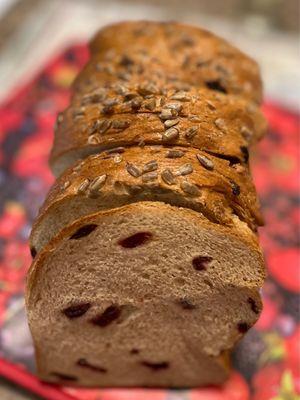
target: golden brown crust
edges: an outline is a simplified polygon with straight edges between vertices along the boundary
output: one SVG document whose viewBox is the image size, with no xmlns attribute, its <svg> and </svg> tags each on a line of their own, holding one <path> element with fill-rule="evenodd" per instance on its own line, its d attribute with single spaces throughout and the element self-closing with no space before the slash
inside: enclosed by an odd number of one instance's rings
<svg viewBox="0 0 300 400">
<path fill-rule="evenodd" d="M 169 90 L 163 94 L 159 93 L 161 89 L 151 85 L 141 84 L 131 87 L 118 85 L 82 96 L 81 103 L 74 100 L 73 104 L 59 117 L 50 162 L 56 174 L 63 172 L 59 166 L 62 158 L 66 158 L 73 152 L 78 158 L 108 148 L 141 144 L 171 144 L 192 147 L 229 157 L 240 162 L 244 162 L 248 152 L 248 146 L 264 133 L 264 118 L 258 109 L 252 107 L 251 112 L 247 112 L 247 102 L 235 97 L 212 93 L 205 89 L 199 90 L 183 91 Z M 73 161 L 73 155 L 69 162 L 63 163 L 63 168 L 70 165 Z M 155 92 L 150 95 L 149 90 Z"/>
<path fill-rule="evenodd" d="M 114 75 L 121 73 L 129 75 L 137 73 L 142 74 L 150 80 L 155 72 L 171 77 L 174 76 L 183 82 L 199 87 L 208 86 L 213 82 L 218 82 L 219 89 L 228 93 L 239 94 L 258 103 L 261 101 L 261 83 L 258 66 L 255 61 L 247 56 L 224 40 L 203 29 L 172 22 L 164 23 L 140 21 L 142 22 L 126 22 L 108 26 L 100 31 L 95 37 L 91 43 L 92 60 L 87 68 L 77 78 L 74 87 L 78 89 L 82 83 L 94 76 L 97 81 L 97 66 L 108 67 L 115 69 Z"/>
</svg>

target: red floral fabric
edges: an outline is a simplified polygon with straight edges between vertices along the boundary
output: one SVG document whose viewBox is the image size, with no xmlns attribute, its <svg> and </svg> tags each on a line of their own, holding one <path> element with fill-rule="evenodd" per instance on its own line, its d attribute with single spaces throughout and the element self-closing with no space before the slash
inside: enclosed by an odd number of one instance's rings
<svg viewBox="0 0 300 400">
<path fill-rule="evenodd" d="M 67 105 L 69 97 L 69 85 L 89 57 L 85 44 L 71 48 L 48 64 L 35 80 L 12 95 L 0 108 L 0 324 L 0 357 L 14 364 L 23 365 L 24 377 L 19 382 L 52 400 L 60 399 L 59 392 L 70 398 L 86 400 L 179 400 L 263 400 L 298 399 L 300 392 L 300 339 L 299 306 L 300 279 L 299 275 L 299 226 L 300 216 L 299 201 L 299 116 L 277 105 L 267 102 L 263 108 L 269 123 L 269 133 L 258 147 L 252 161 L 252 167 L 267 226 L 260 229 L 261 241 L 267 261 L 269 276 L 263 290 L 264 310 L 257 324 L 239 344 L 233 356 L 234 370 L 230 379 L 222 388 L 207 388 L 191 390 L 111 389 L 95 389 L 91 390 L 67 388 L 51 391 L 52 387 L 43 384 L 43 391 L 37 390 L 38 380 L 31 387 L 28 382 L 35 378 L 28 374 L 34 371 L 33 350 L 24 312 L 23 294 L 25 275 L 31 261 L 27 242 L 32 222 L 53 179 L 48 166 L 48 156 L 53 137 L 53 127 L 57 113 Z M 0 359 L 0 374 L 8 376 L 6 364 L 2 364 Z M 17 382 L 18 373 L 9 375 Z"/>
</svg>

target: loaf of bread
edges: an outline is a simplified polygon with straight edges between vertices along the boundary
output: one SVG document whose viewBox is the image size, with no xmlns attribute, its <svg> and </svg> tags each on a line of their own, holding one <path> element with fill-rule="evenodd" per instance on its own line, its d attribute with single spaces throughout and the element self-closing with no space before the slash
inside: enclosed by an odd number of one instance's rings
<svg viewBox="0 0 300 400">
<path fill-rule="evenodd" d="M 142 22 L 123 22 L 105 28 L 90 42 L 91 59 L 74 83 L 70 106 L 58 116 L 50 164 L 57 179 L 41 208 L 31 233 L 30 246 L 34 260 L 27 276 L 26 303 L 29 323 L 35 345 L 38 375 L 48 382 L 86 386 L 102 386 L 190 387 L 224 383 L 230 371 L 229 354 L 235 344 L 258 319 L 262 306 L 259 292 L 265 278 L 265 269 L 256 231 L 263 222 L 249 167 L 249 149 L 265 134 L 266 124 L 259 107 L 261 96 L 260 76 L 255 62 L 223 40 L 204 30 L 175 23 Z"/>
</svg>

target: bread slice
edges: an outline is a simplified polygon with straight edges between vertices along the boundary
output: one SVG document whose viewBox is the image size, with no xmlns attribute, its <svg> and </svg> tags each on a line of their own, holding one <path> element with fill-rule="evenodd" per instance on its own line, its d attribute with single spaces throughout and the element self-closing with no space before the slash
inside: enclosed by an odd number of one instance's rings
<svg viewBox="0 0 300 400">
<path fill-rule="evenodd" d="M 224 355 L 256 321 L 261 309 L 259 290 L 264 280 L 265 274 L 263 259 L 257 242 L 245 232 L 243 225 L 230 228 L 215 224 L 206 219 L 201 213 L 156 202 L 141 202 L 83 217 L 67 227 L 45 247 L 37 257 L 30 269 L 27 282 L 26 301 L 29 323 L 36 349 L 38 376 L 46 381 L 88 386 L 139 386 L 190 387 L 221 383 L 226 379 L 228 370 Z"/>
<path fill-rule="evenodd" d="M 113 95 L 113 101 L 118 103 L 111 107 L 112 98 L 111 94 L 107 97 L 103 88 L 102 94 L 96 94 L 96 99 L 102 98 L 104 92 L 103 99 L 93 102 L 95 98 L 93 93 L 88 94 L 90 103 L 83 106 L 78 104 L 70 106 L 58 119 L 53 148 L 50 157 L 50 164 L 56 177 L 77 160 L 91 154 L 113 147 L 149 144 L 170 144 L 196 148 L 207 151 L 242 162 L 248 157 L 248 146 L 262 136 L 265 130 L 265 121 L 260 111 L 255 106 L 248 110 L 246 102 L 234 96 L 212 94 L 207 90 L 185 92 L 169 91 L 164 94 L 138 96 L 138 107 L 133 106 L 137 100 L 137 97 L 127 101 L 127 93 Z M 152 111 L 147 108 L 154 101 L 155 107 Z M 140 88 L 134 88 L 130 93 L 135 95 Z M 185 94 L 187 101 L 177 98 Z M 82 102 L 86 101 L 88 95 L 82 95 Z M 114 113 L 115 108 L 118 113 Z"/>
<path fill-rule="evenodd" d="M 257 103 L 261 103 L 262 91 L 262 86 L 258 67 L 255 61 L 221 38 L 203 29 L 173 22 L 165 23 L 145 21 L 134 21 L 114 24 L 106 27 L 97 34 L 90 44 L 91 54 L 91 61 L 79 75 L 74 83 L 74 88 L 77 92 L 91 86 L 91 82 L 102 79 L 103 66 L 116 80 L 116 76 L 124 81 L 132 79 L 132 76 L 138 74 L 148 79 L 152 77 L 157 78 L 167 74 L 169 82 L 174 78 L 196 87 L 205 87 L 220 92 L 240 95 Z"/>
<path fill-rule="evenodd" d="M 235 225 L 236 215 L 252 229 L 256 230 L 257 226 L 262 224 L 262 219 L 254 186 L 247 166 L 239 164 L 231 165 L 229 161 L 215 157 L 210 154 L 193 149 L 178 147 L 146 146 L 140 147 L 120 148 L 111 153 L 104 152 L 98 155 L 90 156 L 65 172 L 57 181 L 51 190 L 45 202 L 33 227 L 30 241 L 33 255 L 39 251 L 56 233 L 79 217 L 98 211 L 116 207 L 135 202 L 148 200 L 160 201 L 173 205 L 182 206 L 202 212 L 208 219 L 216 223 L 230 225 Z"/>
</svg>

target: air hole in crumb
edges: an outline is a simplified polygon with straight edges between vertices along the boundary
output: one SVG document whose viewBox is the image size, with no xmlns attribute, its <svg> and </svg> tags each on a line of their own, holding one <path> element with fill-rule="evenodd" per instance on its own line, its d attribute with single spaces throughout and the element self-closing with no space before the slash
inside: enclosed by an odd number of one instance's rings
<svg viewBox="0 0 300 400">
<path fill-rule="evenodd" d="M 98 315 L 91 319 L 91 322 L 95 325 L 99 326 L 100 327 L 105 327 L 107 326 L 119 318 L 121 314 L 121 310 L 120 307 L 114 305 L 110 305 L 102 314 Z"/>
<path fill-rule="evenodd" d="M 133 355 L 141 353 L 140 352 L 140 350 L 135 348 L 134 348 L 130 350 L 130 354 L 134 354 Z"/>
<path fill-rule="evenodd" d="M 259 309 L 255 301 L 253 301 L 255 300 L 249 297 L 248 300 L 247 300 L 251 307 L 251 309 L 255 314 L 259 314 Z"/>
<path fill-rule="evenodd" d="M 88 224 L 90 225 L 86 225 L 78 229 L 70 238 L 71 239 L 79 239 L 88 235 L 92 232 L 97 228 L 97 225 L 95 224 Z"/>
<path fill-rule="evenodd" d="M 147 272 L 141 274 L 141 275 L 143 278 L 148 280 L 149 278 L 150 280 L 150 276 L 149 273 L 145 273 Z"/>
<path fill-rule="evenodd" d="M 75 304 L 70 306 L 66 308 L 62 311 L 67 317 L 71 319 L 80 317 L 86 313 L 90 307 L 91 306 L 90 303 L 78 303 L 80 304 Z"/>
<path fill-rule="evenodd" d="M 227 90 L 226 89 L 221 83 L 219 80 L 213 80 L 209 81 L 206 81 L 205 83 L 207 87 L 207 88 L 227 94 Z"/>
<path fill-rule="evenodd" d="M 139 232 L 135 234 L 119 241 L 118 244 L 125 248 L 134 248 L 138 246 L 140 246 L 144 244 L 151 239 L 153 235 L 149 232 Z"/>
<path fill-rule="evenodd" d="M 237 327 L 239 332 L 242 333 L 246 333 L 250 328 L 250 327 L 247 323 L 243 322 L 239 322 L 241 323 L 238 323 Z"/>
<path fill-rule="evenodd" d="M 196 256 L 192 261 L 193 266 L 195 270 L 199 271 L 206 270 L 206 267 L 207 269 L 209 263 L 213 260 L 212 257 L 206 256 Z"/>
<path fill-rule="evenodd" d="M 36 247 L 31 247 L 30 250 L 31 255 L 33 259 L 34 259 L 37 253 L 36 249 L 34 248 Z"/>
<path fill-rule="evenodd" d="M 51 375 L 55 376 L 61 380 L 66 381 L 76 381 L 79 379 L 75 376 L 69 375 L 57 372 L 51 372 Z"/>
<path fill-rule="evenodd" d="M 196 305 L 193 304 L 190 300 L 182 298 L 178 300 L 178 303 L 183 309 L 188 310 L 192 310 L 197 308 Z"/>
<path fill-rule="evenodd" d="M 175 279 L 174 277 L 174 282 L 179 285 L 183 285 L 187 282 L 182 278 L 180 277 L 176 277 Z"/>
<path fill-rule="evenodd" d="M 169 368 L 169 363 L 167 362 L 161 362 L 155 363 L 146 361 L 142 361 L 141 364 L 146 367 L 152 369 L 154 371 L 162 370 L 165 369 Z"/>
<path fill-rule="evenodd" d="M 78 360 L 76 364 L 81 367 L 86 368 L 90 370 L 95 372 L 106 373 L 107 371 L 107 369 L 102 367 L 91 364 L 86 360 L 86 359 L 82 358 Z"/>
</svg>

